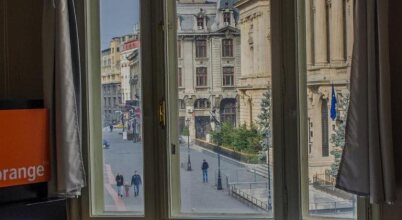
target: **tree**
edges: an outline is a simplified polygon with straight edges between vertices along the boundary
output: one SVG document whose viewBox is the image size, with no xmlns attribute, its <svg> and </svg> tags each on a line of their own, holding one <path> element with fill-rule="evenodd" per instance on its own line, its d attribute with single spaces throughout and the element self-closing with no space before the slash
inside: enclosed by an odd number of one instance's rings
<svg viewBox="0 0 402 220">
<path fill-rule="evenodd" d="M 271 101 L 271 90 L 269 87 L 268 89 L 263 95 L 263 97 L 261 101 L 261 111 L 259 115 L 258 114 L 258 119 L 257 123 L 259 126 L 262 138 L 261 143 L 261 148 L 262 148 L 259 154 L 261 160 L 265 160 L 266 158 L 266 153 L 268 150 L 272 145 L 271 139 L 272 135 L 271 121 L 272 113 L 271 115 L 272 110 Z"/>
<path fill-rule="evenodd" d="M 342 154 L 345 144 L 345 134 L 346 118 L 346 114 L 348 109 L 349 101 L 349 96 L 347 93 L 347 95 L 339 100 L 338 99 L 338 104 L 337 108 L 338 116 L 336 124 L 335 133 L 331 135 L 331 143 L 333 143 L 333 148 L 330 153 L 334 156 L 334 161 L 331 165 L 331 171 L 330 171 L 332 176 L 336 176 L 338 172 L 339 167 L 342 156 Z M 338 113 L 343 113 L 343 115 L 342 115 Z"/>
</svg>

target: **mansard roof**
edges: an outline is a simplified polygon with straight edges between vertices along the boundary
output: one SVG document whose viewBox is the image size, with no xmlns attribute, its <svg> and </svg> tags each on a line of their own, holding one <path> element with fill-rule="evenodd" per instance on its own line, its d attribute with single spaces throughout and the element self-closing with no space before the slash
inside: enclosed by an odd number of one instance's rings
<svg viewBox="0 0 402 220">
<path fill-rule="evenodd" d="M 238 1 L 236 0 L 219 0 L 218 9 L 221 10 L 228 8 L 230 8 L 228 9 L 234 8 L 234 4 Z"/>
</svg>

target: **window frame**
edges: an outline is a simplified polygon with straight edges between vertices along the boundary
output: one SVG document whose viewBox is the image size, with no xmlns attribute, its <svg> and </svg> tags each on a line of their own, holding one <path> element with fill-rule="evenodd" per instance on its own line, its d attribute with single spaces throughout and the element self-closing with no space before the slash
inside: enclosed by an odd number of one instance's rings
<svg viewBox="0 0 402 220">
<path fill-rule="evenodd" d="M 274 214 L 274 219 L 301 219 L 307 217 L 308 211 L 308 184 L 305 179 L 301 179 L 306 173 L 308 155 L 305 146 L 308 142 L 305 128 L 307 116 L 305 85 L 306 80 L 305 71 L 305 32 L 304 28 L 305 21 L 304 14 L 305 0 L 273 0 L 271 4 L 271 28 L 278 31 L 272 31 L 272 53 L 278 54 L 272 58 L 272 72 L 279 72 L 272 79 L 274 144 L 284 148 L 274 148 L 274 171 L 275 175 Z M 178 155 L 170 155 L 177 142 L 177 123 L 159 124 L 159 109 L 164 106 L 168 109 L 166 113 L 167 121 L 177 122 L 178 117 L 177 94 L 177 77 L 168 77 L 177 73 L 177 61 L 176 56 L 164 56 L 168 50 L 176 54 L 175 0 L 160 1 L 156 0 L 141 0 L 141 17 L 150 17 L 148 21 L 142 21 L 142 47 L 152 48 L 149 53 L 143 54 L 143 70 L 149 70 L 149 77 L 143 77 L 143 87 L 145 95 L 148 91 L 152 99 L 144 107 L 144 124 L 150 125 L 144 127 L 144 138 L 150 147 L 144 158 L 148 170 L 157 174 L 143 177 L 149 185 L 144 189 L 149 195 L 149 199 L 145 199 L 145 217 L 132 217 L 136 219 L 181 219 L 186 216 L 171 217 L 179 210 L 173 210 L 181 204 L 172 194 L 177 194 L 179 189 L 177 185 L 172 185 L 168 178 L 178 178 L 177 173 L 171 173 L 169 167 L 177 165 Z M 98 154 L 90 147 L 100 145 L 99 134 L 101 110 L 97 106 L 101 105 L 100 75 L 90 74 L 100 70 L 100 60 L 99 47 L 100 43 L 99 26 L 95 24 L 99 19 L 99 5 L 97 0 L 90 0 L 77 3 L 83 5 L 83 11 L 80 17 L 85 25 L 85 57 L 82 62 L 83 70 L 83 114 L 82 118 L 83 126 L 83 154 L 87 171 L 88 187 L 84 188 L 80 199 L 68 199 L 72 219 L 100 219 L 91 214 L 91 208 L 97 201 L 93 200 L 93 188 L 95 184 L 102 176 L 93 177 L 94 168 L 98 164 L 93 158 Z M 379 219 L 379 206 L 370 206 L 366 199 L 359 199 L 357 210 L 360 219 Z M 119 212 L 119 216 L 105 215 L 101 219 L 106 220 L 116 220 L 127 219 L 130 215 L 121 216 Z M 215 219 L 233 219 L 233 216 L 215 216 Z M 247 216 L 237 215 L 236 219 L 248 219 L 256 216 Z M 309 217 L 309 219 L 340 219 L 336 218 Z M 205 219 L 205 216 L 196 216 L 192 219 Z M 150 183 L 158 183 L 153 189 Z M 152 25 L 162 21 L 163 25 Z M 284 79 L 288 80 L 285 88 Z M 168 100 L 165 105 L 165 96 Z"/>
<path fill-rule="evenodd" d="M 234 84 L 234 67 L 232 66 L 223 66 L 222 69 L 222 87 L 232 87 L 236 86 Z M 228 72 L 226 72 L 224 71 L 228 69 L 231 69 L 230 73 Z M 230 82 L 228 85 L 226 77 L 229 77 L 229 82 Z"/>
<path fill-rule="evenodd" d="M 178 77 L 178 88 L 183 88 L 183 80 L 182 67 L 178 67 L 177 71 Z"/>
<path fill-rule="evenodd" d="M 234 47 L 233 43 L 233 39 L 227 38 L 223 39 L 222 40 L 222 57 L 227 58 L 233 57 L 233 51 Z M 231 43 L 226 43 L 226 42 L 230 42 Z"/>
<path fill-rule="evenodd" d="M 101 207 L 103 207 L 103 184 L 98 184 L 103 182 L 102 149 L 95 146 L 101 146 L 102 128 L 101 121 L 101 107 L 101 77 L 99 73 L 101 67 L 100 52 L 100 0 L 88 0 L 79 3 L 82 10 L 81 21 L 84 25 L 85 44 L 84 42 L 85 53 L 83 67 L 83 114 L 82 118 L 83 128 L 83 152 L 87 174 L 87 187 L 83 189 L 82 196 L 79 200 L 70 200 L 72 217 L 74 219 L 82 219 L 86 220 L 95 219 L 112 220 L 125 219 L 129 217 L 146 220 L 157 219 L 157 215 L 155 203 L 156 199 L 156 191 L 153 187 L 157 177 L 151 174 L 155 172 L 157 164 L 152 163 L 156 147 L 144 148 L 144 184 L 143 188 L 146 195 L 144 199 L 144 215 L 139 215 L 133 212 L 102 212 Z M 153 107 L 154 102 L 143 102 L 144 131 L 143 146 L 158 146 L 158 140 L 154 140 L 152 133 L 161 135 L 156 118 L 157 108 Z M 141 51 L 142 63 L 143 94 L 151 98 L 155 96 L 155 92 L 151 89 L 158 83 L 151 79 L 155 77 L 156 68 L 160 68 L 152 64 L 153 60 L 151 58 L 155 50 L 146 50 L 150 52 Z M 152 2 L 156 2 L 156 0 L 144 1 L 146 0 L 139 0 L 140 12 L 140 20 L 142 28 L 142 47 L 146 47 L 151 48 L 151 33 L 156 31 L 151 28 L 152 21 L 151 12 Z M 153 6 L 155 11 L 158 7 Z M 141 19 L 147 17 L 151 19 Z M 93 195 L 97 195 L 95 200 Z M 143 74 L 147 72 L 151 74 Z"/>
<path fill-rule="evenodd" d="M 299 0 L 294 3 L 297 9 L 296 11 L 297 15 L 297 37 L 295 42 L 297 45 L 296 49 L 297 59 L 297 68 L 298 73 L 296 72 L 298 80 L 297 87 L 297 91 L 299 111 L 299 118 L 298 122 L 300 151 L 299 154 L 300 166 L 298 169 L 301 179 L 300 180 L 300 193 L 301 197 L 300 204 L 301 211 L 300 214 L 302 219 L 315 220 L 342 220 L 342 218 L 315 216 L 309 215 L 309 184 L 308 177 L 309 141 L 308 137 L 309 127 L 308 121 L 307 94 L 307 76 L 306 31 L 306 2 L 311 0 Z M 356 214 L 357 220 L 380 220 L 380 205 L 371 205 L 368 199 L 358 197 L 357 200 Z M 282 12 L 286 18 L 286 14 L 289 14 L 290 7 Z M 295 0 L 281 0 L 284 2 L 291 2 Z M 283 28 L 287 28 L 286 21 L 282 26 Z M 280 57 L 274 56 L 273 61 L 278 58 Z M 279 12 L 273 11 L 272 13 L 277 13 Z M 274 0 L 275 2 L 280 0 Z"/>
<path fill-rule="evenodd" d="M 200 67 L 196 67 L 196 76 L 195 78 L 196 82 L 195 86 L 198 87 L 208 87 L 208 68 L 203 66 L 198 66 Z M 200 82 L 204 82 L 204 84 L 200 84 Z M 205 70 L 201 72 L 200 70 Z"/>
<path fill-rule="evenodd" d="M 231 23 L 231 12 L 229 11 L 224 11 L 223 14 L 223 21 L 226 25 L 226 22 L 229 26 Z"/>
<path fill-rule="evenodd" d="M 205 39 L 196 39 L 195 42 L 195 50 L 196 56 L 194 57 L 199 58 L 206 58 L 207 56 L 207 40 Z M 198 45 L 202 43 L 203 43 L 203 45 Z"/>
<path fill-rule="evenodd" d="M 204 17 L 202 16 L 198 16 L 196 17 L 197 27 L 199 30 L 204 29 Z"/>
</svg>

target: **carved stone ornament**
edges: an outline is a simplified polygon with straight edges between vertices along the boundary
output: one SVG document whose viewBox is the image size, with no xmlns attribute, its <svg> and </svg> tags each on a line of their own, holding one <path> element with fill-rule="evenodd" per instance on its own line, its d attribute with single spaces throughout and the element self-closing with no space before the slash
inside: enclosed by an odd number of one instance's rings
<svg viewBox="0 0 402 220">
<path fill-rule="evenodd" d="M 331 8 L 332 4 L 332 0 L 327 0 L 326 2 L 328 7 Z"/>
</svg>

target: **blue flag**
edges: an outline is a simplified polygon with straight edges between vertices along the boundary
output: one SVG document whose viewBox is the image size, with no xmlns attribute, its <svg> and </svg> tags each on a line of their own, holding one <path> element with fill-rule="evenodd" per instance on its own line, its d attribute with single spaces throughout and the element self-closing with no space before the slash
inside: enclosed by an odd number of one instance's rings
<svg viewBox="0 0 402 220">
<path fill-rule="evenodd" d="M 332 88 L 331 103 L 330 116 L 332 120 L 335 120 L 337 115 L 336 109 L 336 105 L 337 101 L 335 91 L 334 86 L 332 83 Z"/>
</svg>

